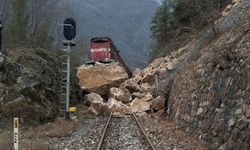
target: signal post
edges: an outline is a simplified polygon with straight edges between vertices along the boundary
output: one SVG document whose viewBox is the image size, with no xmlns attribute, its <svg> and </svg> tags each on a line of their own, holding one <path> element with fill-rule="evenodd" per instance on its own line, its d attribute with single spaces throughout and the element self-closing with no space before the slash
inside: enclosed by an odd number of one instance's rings
<svg viewBox="0 0 250 150">
<path fill-rule="evenodd" d="M 64 68 L 62 72 L 67 73 L 66 76 L 66 78 L 62 77 L 62 83 L 64 83 L 62 86 L 63 89 L 67 89 L 60 95 L 67 96 L 63 98 L 65 99 L 60 101 L 64 106 L 65 115 L 65 119 L 70 119 L 70 83 L 70 64 L 71 60 L 70 59 L 71 47 L 75 46 L 75 44 L 72 40 L 75 38 L 76 34 L 76 23 L 73 18 L 69 18 L 65 20 L 63 26 L 63 33 L 66 40 L 63 40 L 63 46 L 67 47 L 66 48 L 62 50 L 66 53 L 66 59 L 67 59 L 65 63 L 62 64 L 67 66 Z"/>
</svg>

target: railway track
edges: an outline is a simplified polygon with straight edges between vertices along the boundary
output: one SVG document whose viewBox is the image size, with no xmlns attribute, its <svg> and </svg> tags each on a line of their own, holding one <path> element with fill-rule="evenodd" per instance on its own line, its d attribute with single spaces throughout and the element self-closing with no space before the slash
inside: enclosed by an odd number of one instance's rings
<svg viewBox="0 0 250 150">
<path fill-rule="evenodd" d="M 125 118 L 114 118 L 112 114 L 109 117 L 106 123 L 103 131 L 101 137 L 97 150 L 107 150 L 111 149 L 128 150 L 132 148 L 135 150 L 156 150 L 146 133 L 138 119 L 136 115 L 133 112 L 133 114 Z"/>
</svg>

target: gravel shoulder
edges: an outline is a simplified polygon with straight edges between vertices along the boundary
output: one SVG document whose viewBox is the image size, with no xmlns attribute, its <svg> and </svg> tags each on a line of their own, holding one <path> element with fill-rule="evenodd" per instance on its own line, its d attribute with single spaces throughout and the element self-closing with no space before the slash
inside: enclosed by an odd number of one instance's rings
<svg viewBox="0 0 250 150">
<path fill-rule="evenodd" d="M 173 150 L 171 149 L 180 150 L 207 150 L 206 146 L 198 142 L 196 135 L 189 135 L 185 133 L 180 129 L 176 129 L 175 126 L 162 115 L 160 113 L 156 114 L 149 114 L 146 113 L 142 114 L 138 114 L 139 121 L 142 123 L 144 129 L 148 135 L 153 144 L 157 150 Z M 132 116 L 128 116 L 124 118 L 113 118 L 110 125 L 102 147 L 103 150 L 132 150 L 147 150 L 151 148 L 147 144 L 147 142 L 136 123 Z M 57 139 L 56 145 L 55 143 L 57 149 L 74 149 L 95 150 L 98 146 L 104 127 L 108 117 L 96 117 L 88 114 L 87 116 L 86 113 L 82 119 L 82 123 L 76 131 L 70 136 Z"/>
<path fill-rule="evenodd" d="M 161 113 L 157 113 L 159 114 L 146 114 L 142 115 L 139 119 L 140 122 L 143 122 L 145 130 L 150 139 L 157 150 L 206 150 L 207 148 L 205 144 L 202 144 L 197 141 L 197 135 L 187 134 L 181 129 L 183 128 L 176 128 L 176 127 L 173 123 L 168 120 L 166 116 Z"/>
<path fill-rule="evenodd" d="M 33 127 L 21 127 L 20 132 L 20 149 L 23 150 L 29 149 L 46 150 L 96 150 L 99 142 L 106 122 L 109 117 L 97 117 L 88 113 L 86 108 L 82 105 L 82 111 L 78 112 L 72 121 L 68 122 L 63 119 L 59 119 L 53 123 L 49 123 L 44 125 Z M 143 126 L 151 141 L 157 150 L 173 150 L 171 149 L 180 150 L 204 150 L 207 148 L 197 141 L 195 135 L 188 135 L 179 129 L 174 129 L 174 125 L 163 117 L 157 114 L 148 114 L 138 114 L 139 120 Z M 151 148 L 146 144 L 147 142 L 136 123 L 134 119 L 131 119 L 132 116 L 128 116 L 124 118 L 114 118 L 108 130 L 113 131 L 108 133 L 102 149 L 109 150 L 147 150 Z M 12 132 L 8 131 L 0 134 L 0 138 L 4 138 L 7 136 L 11 140 Z M 0 144 L 10 145 L 11 142 L 7 140 L 4 144 L 2 139 L 1 140 Z M 6 149 L 10 149 L 8 146 Z"/>
</svg>

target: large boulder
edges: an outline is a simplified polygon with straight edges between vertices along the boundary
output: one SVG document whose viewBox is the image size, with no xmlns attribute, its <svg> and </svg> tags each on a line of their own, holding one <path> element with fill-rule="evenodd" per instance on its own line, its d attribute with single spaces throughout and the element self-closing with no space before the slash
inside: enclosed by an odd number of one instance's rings
<svg viewBox="0 0 250 150">
<path fill-rule="evenodd" d="M 134 77 L 125 81 L 121 84 L 121 87 L 127 88 L 131 93 L 136 92 L 142 91 L 141 90 L 141 89 L 139 85 L 138 84 L 140 81 L 142 77 L 138 75 Z"/>
<path fill-rule="evenodd" d="M 60 108 L 59 103 L 59 96 L 60 92 L 58 92 L 60 88 L 60 62 L 57 54 L 53 51 L 46 50 L 37 48 L 38 49 L 23 49 L 19 48 L 17 49 L 10 49 L 6 52 L 7 56 L 0 53 L 0 119 L 10 118 L 17 117 L 22 118 L 25 124 L 33 123 L 50 120 L 56 117 L 59 113 Z M 74 87 L 74 84 L 71 85 Z"/>
<path fill-rule="evenodd" d="M 110 88 L 113 87 L 119 87 L 120 84 L 127 79 L 128 79 L 128 75 L 124 69 L 117 63 L 108 64 L 96 63 L 96 65 L 83 65 L 79 67 L 77 73 L 77 77 L 79 78 L 81 89 L 88 92 L 93 92 L 102 95 L 107 95 Z"/>
<path fill-rule="evenodd" d="M 107 103 L 104 103 L 100 101 L 95 101 L 90 105 L 89 110 L 90 112 L 97 116 L 108 116 L 111 112 Z"/>
<path fill-rule="evenodd" d="M 131 111 L 135 113 L 145 112 L 146 111 L 150 110 L 151 101 L 149 101 L 149 99 L 144 97 L 140 99 L 136 98 L 131 102 Z"/>
<path fill-rule="evenodd" d="M 132 101 L 132 98 L 130 92 L 129 93 L 128 89 L 124 88 L 118 88 L 112 87 L 114 88 L 111 88 L 109 93 L 110 97 L 111 97 L 115 99 L 124 103 L 128 103 Z"/>
<path fill-rule="evenodd" d="M 153 100 L 152 103 L 151 107 L 152 109 L 157 111 L 160 110 L 165 107 L 165 98 L 163 96 L 159 96 Z"/>
<path fill-rule="evenodd" d="M 124 104 L 120 101 L 118 101 L 113 98 L 109 98 L 108 103 L 108 105 L 112 113 L 116 115 L 125 115 L 130 113 L 130 109 L 128 105 Z"/>
<path fill-rule="evenodd" d="M 90 93 L 90 94 L 85 95 L 84 100 L 85 105 L 89 106 L 89 111 L 95 115 L 98 116 L 105 116 L 110 114 L 111 112 L 107 103 L 105 103 L 102 97 L 98 94 L 94 93 Z"/>
<path fill-rule="evenodd" d="M 103 98 L 98 94 L 94 93 L 91 93 L 84 96 L 84 104 L 88 106 L 89 106 L 94 102 L 103 102 Z"/>
</svg>

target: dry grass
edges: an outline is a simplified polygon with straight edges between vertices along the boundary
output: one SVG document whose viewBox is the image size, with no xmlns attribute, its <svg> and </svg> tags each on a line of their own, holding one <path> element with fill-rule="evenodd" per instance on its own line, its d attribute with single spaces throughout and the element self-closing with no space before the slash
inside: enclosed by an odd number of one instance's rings
<svg viewBox="0 0 250 150">
<path fill-rule="evenodd" d="M 73 121 L 68 121 L 58 118 L 55 122 L 34 127 L 26 126 L 22 126 L 21 124 L 19 131 L 20 132 L 19 139 L 19 148 L 22 150 L 51 150 L 55 149 L 55 145 L 54 145 L 58 139 L 65 137 L 71 136 L 71 134 L 77 130 L 79 126 L 79 122 L 72 120 Z M 13 148 L 13 137 L 12 130 L 10 131 L 6 131 L 0 134 L 0 150 L 12 150 Z"/>
<path fill-rule="evenodd" d="M 50 129 L 46 135 L 47 137 L 54 138 L 59 138 L 69 136 L 77 129 L 77 124 L 74 122 L 72 122 L 66 121 L 62 119 L 58 119 L 57 121 L 50 126 Z"/>
<path fill-rule="evenodd" d="M 51 150 L 55 149 L 53 146 L 40 140 L 27 140 L 23 141 L 20 145 L 20 149 L 23 150 Z"/>
<path fill-rule="evenodd" d="M 78 126 L 76 122 L 72 121 L 67 121 L 63 119 L 58 119 L 53 123 L 36 127 L 26 128 L 28 129 L 22 129 L 21 132 L 22 137 L 20 139 L 20 149 L 23 150 L 51 150 L 55 149 L 54 144 L 53 146 L 54 139 L 70 136 L 76 130 Z"/>
<path fill-rule="evenodd" d="M 0 135 L 0 149 L 3 150 L 11 150 L 12 148 L 12 135 L 10 131 L 7 131 L 1 134 Z"/>
<path fill-rule="evenodd" d="M 24 138 L 30 139 L 33 138 L 38 138 L 42 139 L 47 138 L 60 138 L 69 136 L 77 129 L 78 125 L 76 122 L 72 121 L 67 121 L 63 119 L 58 119 L 53 123 L 52 123 L 45 125 L 40 126 L 33 128 L 33 127 L 28 129 L 22 132 L 24 132 L 25 133 Z"/>
</svg>

